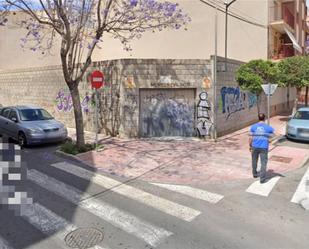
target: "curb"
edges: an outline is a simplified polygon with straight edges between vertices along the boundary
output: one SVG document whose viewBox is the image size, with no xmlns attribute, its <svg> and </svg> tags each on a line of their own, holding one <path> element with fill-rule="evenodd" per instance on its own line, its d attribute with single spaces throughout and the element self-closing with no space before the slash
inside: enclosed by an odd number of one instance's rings
<svg viewBox="0 0 309 249">
<path fill-rule="evenodd" d="M 306 156 L 302 162 L 301 162 L 299 167 L 297 168 L 299 169 L 305 166 L 309 161 L 309 155 L 307 156 Z"/>
<path fill-rule="evenodd" d="M 280 140 L 280 139 L 285 138 L 285 135 L 279 135 L 275 137 L 271 140 L 270 139 L 270 144 L 274 145 L 274 144 Z"/>
<path fill-rule="evenodd" d="M 71 160 L 75 161 L 79 163 L 81 163 L 88 166 L 89 167 L 94 168 L 92 169 L 96 168 L 95 166 L 83 161 L 83 160 L 80 159 L 75 155 L 68 154 L 59 150 L 57 150 L 53 153 L 55 154 L 62 158 Z M 81 153 L 77 155 L 81 155 L 89 152 L 84 152 L 86 153 Z"/>
</svg>

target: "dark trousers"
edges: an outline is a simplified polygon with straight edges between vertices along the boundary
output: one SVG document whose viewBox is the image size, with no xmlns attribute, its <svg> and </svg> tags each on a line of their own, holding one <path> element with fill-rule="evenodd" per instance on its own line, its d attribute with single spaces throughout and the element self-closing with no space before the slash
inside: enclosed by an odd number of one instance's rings
<svg viewBox="0 0 309 249">
<path fill-rule="evenodd" d="M 266 170 L 268 159 L 268 149 L 254 148 L 252 148 L 252 172 L 255 177 L 257 175 L 257 171 L 258 157 L 260 156 L 261 163 L 260 176 L 260 180 L 265 180 L 266 178 Z"/>
</svg>

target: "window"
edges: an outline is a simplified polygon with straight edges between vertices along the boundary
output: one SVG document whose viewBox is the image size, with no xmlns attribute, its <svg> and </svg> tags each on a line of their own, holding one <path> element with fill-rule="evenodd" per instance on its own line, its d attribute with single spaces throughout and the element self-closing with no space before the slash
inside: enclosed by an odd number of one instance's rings
<svg viewBox="0 0 309 249">
<path fill-rule="evenodd" d="M 309 120 L 309 111 L 300 111 L 296 112 L 296 113 L 294 117 L 294 119 Z"/>
<path fill-rule="evenodd" d="M 4 118 L 8 118 L 10 112 L 10 108 L 6 108 L 2 110 L 1 116 L 6 117 Z"/>
<path fill-rule="evenodd" d="M 12 120 L 12 118 L 16 118 L 14 119 L 18 120 L 17 113 L 15 110 L 13 110 L 10 112 L 9 119 Z"/>
<path fill-rule="evenodd" d="M 33 121 L 44 120 L 53 119 L 53 118 L 46 110 L 42 109 L 21 109 L 23 110 L 19 110 L 19 113 L 22 121 Z"/>
</svg>

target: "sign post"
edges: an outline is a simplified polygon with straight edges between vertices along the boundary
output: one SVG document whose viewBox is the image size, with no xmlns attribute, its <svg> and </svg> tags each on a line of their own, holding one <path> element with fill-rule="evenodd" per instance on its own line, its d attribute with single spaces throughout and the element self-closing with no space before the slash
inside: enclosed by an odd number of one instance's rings
<svg viewBox="0 0 309 249">
<path fill-rule="evenodd" d="M 98 71 L 94 71 L 91 75 L 91 84 L 94 89 L 95 87 L 95 126 L 96 134 L 95 139 L 96 151 L 98 151 L 98 93 L 97 89 L 101 88 L 103 85 L 104 79 L 104 75 L 102 72 Z"/>
<path fill-rule="evenodd" d="M 269 81 L 268 84 L 262 84 L 262 87 L 264 91 L 267 96 L 267 123 L 269 126 L 270 122 L 270 96 L 272 96 L 276 89 L 278 85 L 276 84 L 271 84 Z"/>
</svg>

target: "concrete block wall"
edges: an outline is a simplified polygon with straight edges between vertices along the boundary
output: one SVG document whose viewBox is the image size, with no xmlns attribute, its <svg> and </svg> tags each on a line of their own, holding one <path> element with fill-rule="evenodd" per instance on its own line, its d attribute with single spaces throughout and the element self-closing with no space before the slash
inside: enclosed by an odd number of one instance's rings
<svg viewBox="0 0 309 249">
<path fill-rule="evenodd" d="M 209 60 L 176 60 L 168 59 L 164 60 L 152 59 L 128 59 L 94 62 L 85 75 L 79 87 L 82 106 L 85 130 L 90 131 L 95 131 L 94 92 L 90 85 L 89 76 L 92 71 L 97 70 L 104 72 L 107 87 L 98 90 L 99 104 L 99 131 L 106 134 L 119 135 L 123 137 L 138 137 L 140 133 L 139 121 L 140 109 L 140 89 L 195 89 L 195 129 L 206 120 L 199 117 L 199 95 L 203 92 L 207 93 L 207 100 L 211 106 L 210 117 L 213 121 L 213 112 L 215 107 L 213 99 L 213 57 Z M 32 104 L 41 106 L 47 110 L 57 119 L 63 122 L 69 127 L 75 128 L 74 114 L 69 92 L 63 78 L 61 66 L 50 66 L 52 67 L 31 68 L 20 70 L 10 70 L 0 71 L 0 104 L 5 106 L 16 105 Z M 225 72 L 224 58 L 218 57 L 218 64 L 216 101 L 217 117 L 217 132 L 219 136 L 240 129 L 257 121 L 257 103 L 256 96 L 239 88 L 235 78 L 235 73 L 242 62 L 228 59 L 227 72 Z M 271 110 L 273 115 L 287 110 L 287 89 L 277 89 L 271 100 L 272 105 Z M 297 90 L 290 88 L 290 107 L 292 109 Z M 262 96 L 261 111 L 266 113 L 266 96 Z"/>
<path fill-rule="evenodd" d="M 247 91 L 241 90 L 235 78 L 236 72 L 242 62 L 234 60 L 228 59 L 227 64 L 227 72 L 225 72 L 225 59 L 221 57 L 218 57 L 217 90 L 217 129 L 218 137 L 240 129 L 252 124 L 252 123 L 257 122 L 257 116 L 258 112 L 257 105 L 257 99 L 255 95 Z M 290 107 L 288 107 L 287 93 L 288 89 L 286 88 L 278 88 L 271 98 L 271 116 L 273 116 L 285 112 L 290 111 L 293 106 L 293 103 L 296 97 L 296 88 L 289 88 L 290 95 L 289 100 Z M 261 95 L 260 112 L 267 114 L 267 97 L 264 93 Z"/>
<path fill-rule="evenodd" d="M 139 89 L 178 89 L 191 88 L 195 89 L 196 95 L 196 105 L 199 100 L 199 94 L 203 91 L 208 91 L 210 101 L 212 97 L 209 87 L 204 84 L 204 80 L 206 79 L 210 80 L 211 74 L 211 65 L 209 60 L 177 60 L 167 59 L 163 60 L 153 59 L 140 59 L 136 60 L 130 59 L 125 59 L 120 61 L 122 74 L 121 101 L 121 109 L 120 113 L 121 119 L 120 133 L 122 136 L 135 137 L 140 136 L 139 120 L 140 106 L 140 102 Z"/>
<path fill-rule="evenodd" d="M 18 105 L 37 105 L 42 107 L 52 114 L 58 120 L 66 124 L 67 127 L 75 128 L 75 122 L 73 108 L 69 90 L 64 80 L 61 66 L 49 66 L 51 67 L 32 68 L 17 70 L 10 70 L 0 71 L 0 102 L 3 106 Z M 110 125 L 115 125 L 114 118 L 109 118 L 112 116 L 117 118 L 117 115 L 111 114 L 114 110 L 110 106 L 111 92 L 116 92 L 118 80 L 114 79 L 118 76 L 115 72 L 115 62 L 110 62 L 94 63 L 88 70 L 79 86 L 80 97 L 83 113 L 84 124 L 85 130 L 91 131 L 95 131 L 94 112 L 95 114 L 94 103 L 94 92 L 91 87 L 89 81 L 89 75 L 93 70 L 105 68 L 106 76 L 106 81 L 110 83 L 111 87 L 99 90 L 100 114 L 101 119 L 99 125 L 100 130 L 105 131 L 104 127 Z M 111 126 L 109 130 L 114 130 Z M 119 120 L 119 111 L 118 118 Z"/>
<path fill-rule="evenodd" d="M 194 88 L 196 92 L 196 104 L 199 100 L 199 92 L 206 91 L 210 90 L 205 88 L 204 83 L 205 77 L 210 81 L 211 72 L 209 60 L 169 60 L 143 59 L 125 59 L 121 60 L 117 60 L 94 62 L 88 70 L 79 86 L 80 95 L 82 106 L 85 130 L 90 131 L 95 131 L 94 119 L 95 115 L 94 102 L 94 92 L 90 85 L 89 76 L 93 70 L 101 70 L 105 75 L 105 81 L 109 87 L 103 88 L 98 90 L 99 103 L 99 130 L 101 133 L 117 135 L 128 137 L 137 137 L 139 134 L 139 89 L 142 88 L 158 89 L 163 88 Z M 75 128 L 75 122 L 73 108 L 69 90 L 64 81 L 61 66 L 49 66 L 51 67 L 32 68 L 0 71 L 0 102 L 3 106 L 28 104 L 41 106 L 51 113 L 55 118 L 65 123 L 67 127 Z M 212 98 L 211 92 L 208 93 L 210 102 Z M 162 81 L 162 76 L 169 79 Z"/>
</svg>

